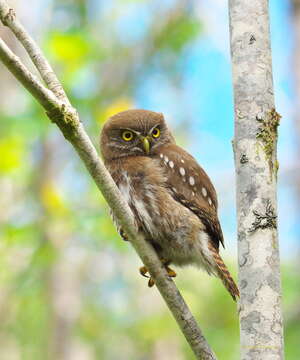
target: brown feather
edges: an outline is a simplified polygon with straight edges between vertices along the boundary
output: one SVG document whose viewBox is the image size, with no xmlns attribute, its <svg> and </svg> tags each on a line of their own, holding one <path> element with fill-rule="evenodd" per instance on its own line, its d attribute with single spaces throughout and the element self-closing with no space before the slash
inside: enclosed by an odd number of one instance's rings
<svg viewBox="0 0 300 360">
<path fill-rule="evenodd" d="M 174 198 L 188 208 L 197 215 L 206 227 L 206 231 L 210 236 L 215 247 L 218 248 L 220 243 L 224 246 L 224 242 L 222 230 L 217 215 L 217 209 L 218 205 L 216 192 L 208 176 L 202 168 L 190 154 L 175 144 L 169 144 L 159 148 L 157 156 L 161 158 L 161 165 L 163 166 L 167 176 L 167 185 L 170 189 Z M 194 180 L 194 185 L 192 186 L 189 181 L 191 176 Z M 180 170 L 181 166 L 184 170 L 185 176 L 181 175 Z M 174 168 L 169 166 L 171 160 L 174 164 Z M 164 161 L 166 155 L 168 162 Z M 203 195 L 204 188 L 206 196 Z M 163 154 L 163 159 L 159 156 Z M 211 204 L 209 203 L 209 199 L 211 200 Z"/>
<path fill-rule="evenodd" d="M 236 301 L 236 298 L 241 296 L 240 295 L 239 290 L 236 284 L 227 268 L 222 259 L 218 251 L 213 245 L 213 244 L 209 243 L 209 247 L 212 253 L 215 260 L 216 266 L 216 270 L 217 274 L 222 281 L 224 285 L 228 291 L 231 295 L 234 301 Z"/>
</svg>

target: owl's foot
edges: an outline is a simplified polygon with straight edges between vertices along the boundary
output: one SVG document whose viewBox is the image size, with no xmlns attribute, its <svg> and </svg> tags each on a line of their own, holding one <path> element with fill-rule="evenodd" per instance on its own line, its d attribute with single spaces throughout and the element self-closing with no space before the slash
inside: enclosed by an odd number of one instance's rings
<svg viewBox="0 0 300 360">
<path fill-rule="evenodd" d="M 164 265 L 169 277 L 176 277 L 177 275 L 175 271 L 169 267 L 169 266 L 171 262 L 170 260 L 162 259 L 161 260 L 162 264 Z"/>
<path fill-rule="evenodd" d="M 151 277 L 150 276 L 148 283 L 148 287 L 153 287 L 155 283 L 154 279 Z"/>
<path fill-rule="evenodd" d="M 139 271 L 142 276 L 149 278 L 148 274 L 147 276 L 148 270 L 146 266 L 143 266 L 139 268 Z"/>
<path fill-rule="evenodd" d="M 124 241 L 129 241 L 129 240 L 126 234 L 121 227 L 119 230 L 120 237 L 121 236 Z"/>
<path fill-rule="evenodd" d="M 147 267 L 145 266 L 139 268 L 139 271 L 142 276 L 149 278 L 148 283 L 148 287 L 152 287 L 155 283 L 154 279 L 150 276 L 147 275 L 148 271 Z M 162 261 L 164 265 L 166 270 L 169 277 L 175 277 L 177 276 L 176 272 L 167 265 L 168 263 L 169 262 Z"/>
<path fill-rule="evenodd" d="M 145 266 L 141 267 L 139 269 L 140 274 L 145 277 L 149 278 L 148 283 L 148 287 L 152 287 L 155 283 L 153 278 L 147 275 L 148 271 L 147 267 Z"/>
<path fill-rule="evenodd" d="M 176 277 L 177 275 L 175 271 L 168 266 L 166 265 L 165 267 L 169 277 Z"/>
</svg>

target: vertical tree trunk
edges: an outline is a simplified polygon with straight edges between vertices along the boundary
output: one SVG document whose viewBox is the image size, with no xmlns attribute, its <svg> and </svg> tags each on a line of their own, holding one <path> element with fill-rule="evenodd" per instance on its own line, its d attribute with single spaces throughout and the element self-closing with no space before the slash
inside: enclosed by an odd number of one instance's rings
<svg viewBox="0 0 300 360">
<path fill-rule="evenodd" d="M 235 110 L 235 134 L 234 145 L 237 187 L 238 244 L 239 270 L 239 284 L 241 293 L 240 310 L 241 360 L 272 360 L 283 359 L 283 339 L 281 301 L 280 268 L 277 229 L 276 191 L 278 163 L 276 157 L 277 132 L 280 116 L 275 112 L 273 88 L 268 8 L 268 0 L 229 0 L 229 10 Z"/>
</svg>

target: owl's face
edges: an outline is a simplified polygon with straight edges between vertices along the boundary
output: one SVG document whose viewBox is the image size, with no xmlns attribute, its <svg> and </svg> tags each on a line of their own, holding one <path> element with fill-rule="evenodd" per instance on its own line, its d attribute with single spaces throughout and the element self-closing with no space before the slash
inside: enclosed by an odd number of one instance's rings
<svg viewBox="0 0 300 360">
<path fill-rule="evenodd" d="M 128 110 L 119 113 L 109 118 L 102 129 L 100 141 L 100 149 L 105 161 L 130 156 L 150 156 L 155 154 L 159 151 L 159 147 L 168 143 L 174 143 L 174 139 L 167 127 L 162 114 L 145 110 Z"/>
</svg>

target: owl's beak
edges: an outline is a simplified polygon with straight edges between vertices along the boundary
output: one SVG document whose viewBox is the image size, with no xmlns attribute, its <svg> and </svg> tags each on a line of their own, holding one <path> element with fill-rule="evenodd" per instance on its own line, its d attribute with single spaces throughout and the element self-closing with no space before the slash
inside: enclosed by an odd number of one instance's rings
<svg viewBox="0 0 300 360">
<path fill-rule="evenodd" d="M 143 140 L 142 141 L 143 147 L 147 155 L 149 154 L 150 150 L 150 143 L 148 138 L 146 137 L 145 137 L 141 139 Z"/>
</svg>

